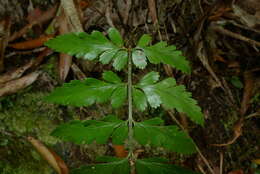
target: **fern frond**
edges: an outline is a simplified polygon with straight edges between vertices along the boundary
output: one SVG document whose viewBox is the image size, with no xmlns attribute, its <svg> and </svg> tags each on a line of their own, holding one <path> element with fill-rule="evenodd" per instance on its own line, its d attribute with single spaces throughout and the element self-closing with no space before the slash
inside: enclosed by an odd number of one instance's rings
<svg viewBox="0 0 260 174">
<path fill-rule="evenodd" d="M 103 163 L 99 164 L 84 166 L 79 168 L 72 171 L 72 174 L 105 174 L 103 173 L 110 174 L 128 174 L 130 173 L 130 169 L 128 160 L 126 159 L 110 158 L 110 161 L 112 162 L 107 163 Z"/>
<path fill-rule="evenodd" d="M 138 159 L 136 162 L 136 168 L 137 174 L 199 174 L 196 172 L 194 172 L 175 165 L 164 163 L 163 164 L 164 160 L 159 159 L 152 158 L 154 159 Z"/>
<path fill-rule="evenodd" d="M 112 137 L 113 141 L 117 143 L 118 144 L 123 144 L 125 139 L 127 138 L 127 126 L 124 121 L 118 119 L 114 116 L 107 116 L 102 120 L 98 121 L 94 120 L 80 121 L 72 121 L 68 123 L 63 124 L 57 127 L 52 133 L 52 135 L 61 139 L 67 141 L 73 142 L 77 144 L 89 144 L 95 141 L 96 143 L 100 144 L 104 144 L 107 142 L 108 138 Z"/>
<path fill-rule="evenodd" d="M 113 66 L 117 70 L 123 69 L 126 64 L 128 58 L 128 54 L 125 48 L 123 47 L 124 43 L 122 38 L 119 33 L 115 28 L 108 29 L 108 35 L 110 39 L 106 38 L 102 33 L 98 31 L 94 31 L 90 34 L 82 32 L 78 33 L 70 33 L 59 36 L 46 42 L 45 45 L 55 50 L 55 51 L 65 53 L 78 58 L 82 58 L 90 60 L 93 60 L 99 57 L 99 61 L 104 64 L 108 64 L 113 58 L 114 60 Z"/>
<path fill-rule="evenodd" d="M 155 72 L 151 72 L 146 75 L 140 81 L 135 87 L 140 89 L 143 91 L 147 98 L 148 103 L 153 107 L 155 108 L 161 105 L 162 104 L 163 105 L 168 109 L 177 109 L 178 112 L 186 113 L 189 118 L 193 121 L 197 123 L 202 125 L 204 122 L 203 115 L 201 111 L 201 108 L 197 105 L 197 101 L 192 98 L 191 93 L 186 91 L 185 87 L 182 85 L 176 85 L 176 81 L 172 78 L 168 78 L 160 82 L 153 84 L 156 81 L 151 81 L 147 83 L 144 81 L 145 77 L 150 77 L 154 76 Z M 157 76 L 156 79 L 158 79 Z"/>
<path fill-rule="evenodd" d="M 190 154 L 196 152 L 196 149 L 194 143 L 191 138 L 189 138 L 185 132 L 179 130 L 177 126 L 162 126 L 163 120 L 157 117 L 152 119 L 137 123 L 135 123 L 134 130 L 134 136 L 137 141 L 142 145 L 150 144 L 151 146 L 162 147 L 171 151 L 172 151 L 184 154 Z"/>
<path fill-rule="evenodd" d="M 103 78 L 108 82 L 98 80 L 93 78 L 87 78 L 82 81 L 76 80 L 69 82 L 71 83 L 66 83 L 61 87 L 56 88 L 50 95 L 45 98 L 46 101 L 58 104 L 67 105 L 77 106 L 78 107 L 83 106 L 87 106 L 91 105 L 95 103 L 104 103 L 111 99 L 111 105 L 115 108 L 119 107 L 123 104 L 126 99 L 127 93 L 127 87 L 125 83 L 122 83 L 120 78 L 116 74 L 111 71 L 103 73 Z"/>
<path fill-rule="evenodd" d="M 184 56 L 183 56 L 181 51 L 176 50 L 176 47 L 172 45 L 168 46 L 167 43 L 162 41 L 155 44 L 156 45 L 147 46 L 151 39 L 148 35 L 143 35 L 138 42 L 136 49 L 140 49 L 145 53 L 138 53 L 141 55 L 145 54 L 148 59 L 150 63 L 156 64 L 161 63 L 167 64 L 177 69 L 182 71 L 182 72 L 190 74 L 191 73 L 191 69 L 190 68 L 189 63 Z M 141 61 L 145 61 L 144 56 Z"/>
</svg>

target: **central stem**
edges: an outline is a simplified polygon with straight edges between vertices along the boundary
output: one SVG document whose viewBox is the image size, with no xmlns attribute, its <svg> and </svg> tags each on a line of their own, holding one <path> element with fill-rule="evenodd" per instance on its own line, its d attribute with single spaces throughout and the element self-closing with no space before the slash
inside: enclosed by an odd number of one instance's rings
<svg viewBox="0 0 260 174">
<path fill-rule="evenodd" d="M 129 145 L 129 156 L 130 161 L 133 160 L 134 143 L 133 132 L 133 122 L 134 124 L 132 109 L 132 66 L 131 55 L 131 51 L 128 51 L 128 125 L 129 133 L 128 131 Z"/>
</svg>

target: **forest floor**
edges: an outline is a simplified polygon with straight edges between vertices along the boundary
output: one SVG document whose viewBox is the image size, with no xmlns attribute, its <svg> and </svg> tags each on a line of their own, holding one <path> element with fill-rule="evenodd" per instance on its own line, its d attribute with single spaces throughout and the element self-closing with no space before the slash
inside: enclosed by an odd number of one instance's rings
<svg viewBox="0 0 260 174">
<path fill-rule="evenodd" d="M 164 40 L 180 49 L 191 63 L 192 69 L 191 75 L 186 75 L 168 66 L 159 65 L 155 67 L 149 67 L 146 71 L 155 70 L 161 73 L 163 77 L 174 77 L 178 84 L 184 84 L 203 110 L 205 122 L 204 128 L 191 122 L 182 114 L 177 115 L 177 119 L 190 134 L 205 159 L 199 154 L 184 156 L 157 150 L 146 149 L 148 153 L 169 157 L 174 163 L 202 173 L 229 174 L 260 174 L 260 168 L 260 40 L 260 0 L 238 0 L 233 2 L 222 0 L 107 0 L 75 0 L 77 12 L 85 32 L 90 32 L 94 30 L 105 32 L 111 27 L 115 27 L 122 33 L 125 38 L 130 38 L 134 43 L 143 34 L 148 34 L 152 36 L 154 42 Z M 62 142 L 49 135 L 52 130 L 58 125 L 69 120 L 90 117 L 100 118 L 105 113 L 110 113 L 113 109 L 102 106 L 94 106 L 86 108 L 65 107 L 46 103 L 41 99 L 57 86 L 74 79 L 79 79 L 83 77 L 100 77 L 102 72 L 111 68 L 109 64 L 105 66 L 98 63 L 73 59 L 68 55 L 54 53 L 42 44 L 57 35 L 72 31 L 71 23 L 59 6 L 59 1 L 55 0 L 40 1 L 36 0 L 0 0 L 0 173 L 30 174 L 43 173 L 50 173 L 51 169 L 47 165 L 32 148 L 26 137 L 33 136 L 52 148 L 62 157 L 70 168 L 74 168 L 84 164 L 94 162 L 95 157 L 99 155 L 114 155 L 113 147 L 109 145 L 88 145 L 80 146 Z M 160 115 L 164 117 L 167 123 L 175 123 L 163 109 L 150 109 L 145 113 L 144 118 Z M 135 70 L 136 77 L 145 72 Z M 116 114 L 124 114 L 127 112 L 123 109 Z"/>
</svg>

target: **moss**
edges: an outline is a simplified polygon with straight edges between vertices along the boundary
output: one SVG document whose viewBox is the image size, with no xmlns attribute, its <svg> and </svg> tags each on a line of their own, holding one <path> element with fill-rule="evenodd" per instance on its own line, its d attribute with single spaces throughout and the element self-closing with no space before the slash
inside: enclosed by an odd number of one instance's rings
<svg viewBox="0 0 260 174">
<path fill-rule="evenodd" d="M 37 174 L 41 171 L 40 173 L 45 174 L 50 174 L 52 170 L 44 160 L 43 160 L 26 140 L 25 137 L 30 135 L 35 137 L 40 140 L 44 143 L 50 146 L 55 145 L 57 141 L 54 137 L 50 136 L 51 131 L 56 127 L 61 117 L 62 112 L 57 105 L 48 104 L 41 99 L 48 94 L 47 93 L 41 92 L 33 92 L 31 90 L 24 93 L 18 94 L 2 99 L 0 103 L 0 129 L 4 134 L 0 134 L 0 156 L 1 160 L 0 167 L 0 174 Z"/>
<path fill-rule="evenodd" d="M 60 119 L 61 112 L 56 106 L 43 102 L 42 99 L 47 93 L 38 92 L 36 93 L 25 93 L 19 96 L 19 98 L 11 103 L 7 104 L 2 100 L 2 110 L 0 114 L 0 119 L 2 123 L 0 127 L 2 129 L 7 129 L 12 132 L 18 135 L 33 135 L 35 136 L 44 142 L 48 144 L 55 144 L 57 140 L 49 135 L 52 130 L 56 127 L 55 122 L 59 117 Z"/>
</svg>

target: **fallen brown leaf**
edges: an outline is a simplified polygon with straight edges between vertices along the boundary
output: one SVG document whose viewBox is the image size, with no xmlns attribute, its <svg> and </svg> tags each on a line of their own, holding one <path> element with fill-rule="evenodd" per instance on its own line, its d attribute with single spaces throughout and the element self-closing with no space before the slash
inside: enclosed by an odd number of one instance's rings
<svg viewBox="0 0 260 174">
<path fill-rule="evenodd" d="M 34 147 L 37 151 L 53 168 L 58 174 L 69 174 L 69 170 L 66 164 L 65 163 L 55 152 L 48 148 L 38 140 L 32 137 L 28 137 L 27 139 Z"/>
<path fill-rule="evenodd" d="M 39 55 L 36 59 L 33 59 L 31 60 L 27 63 L 22 66 L 10 71 L 9 71 L 2 75 L 0 75 L 0 85 L 1 83 L 5 83 L 7 82 L 21 77 L 27 70 L 31 68 L 33 69 L 37 67 L 42 61 L 44 57 L 52 53 L 52 50 L 48 49 L 50 48 L 45 48 Z"/>
<path fill-rule="evenodd" d="M 9 39 L 9 42 L 13 41 L 18 38 L 22 36 L 26 33 L 28 33 L 26 32 L 34 26 L 34 25 L 41 24 L 49 20 L 54 17 L 55 13 L 56 15 L 57 5 L 54 6 L 47 10 L 38 18 L 32 21 L 21 29 L 21 30 L 18 31 L 13 33 Z"/>
<path fill-rule="evenodd" d="M 247 110 L 250 105 L 250 101 L 253 95 L 255 81 L 253 77 L 253 73 L 249 71 L 246 71 L 244 74 L 244 85 L 243 98 L 241 104 L 240 111 L 240 115 L 243 116 L 245 115 Z"/>
<path fill-rule="evenodd" d="M 152 19 L 153 24 L 155 25 L 158 23 L 157 10 L 156 12 L 157 7 L 156 9 L 156 4 L 155 0 L 148 0 L 149 13 Z"/>
<path fill-rule="evenodd" d="M 79 5 L 82 10 L 86 9 L 87 7 L 91 6 L 91 3 L 88 1 L 80 0 Z"/>
<path fill-rule="evenodd" d="M 243 170 L 234 170 L 228 173 L 229 174 L 244 174 Z"/>
<path fill-rule="evenodd" d="M 22 50 L 26 49 L 30 49 L 37 48 L 41 46 L 43 46 L 44 43 L 50 39 L 53 38 L 53 35 L 45 35 L 47 36 L 42 36 L 38 38 L 30 40 L 29 40 L 22 42 L 11 44 L 9 44 L 9 48 L 10 47 L 17 49 L 22 49 Z"/>
<path fill-rule="evenodd" d="M 18 68 L 11 71 L 9 71 L 6 73 L 2 75 L 0 75 L 0 85 L 1 83 L 5 83 L 7 82 L 18 78 L 21 77 L 24 72 L 32 66 L 34 61 L 32 60 L 30 61 L 24 65 Z"/>
<path fill-rule="evenodd" d="M 68 55 L 69 54 L 60 53 L 59 58 L 59 77 L 62 82 L 64 82 L 69 72 L 72 62 L 72 56 Z M 69 32 L 69 28 L 67 20 L 68 20 L 65 15 L 64 11 L 63 9 L 58 19 L 59 27 L 59 32 L 60 34 L 64 34 Z"/>
<path fill-rule="evenodd" d="M 115 152 L 116 156 L 117 157 L 121 158 L 125 158 L 128 154 L 128 153 L 125 149 L 123 145 L 113 145 L 113 148 Z"/>
</svg>

